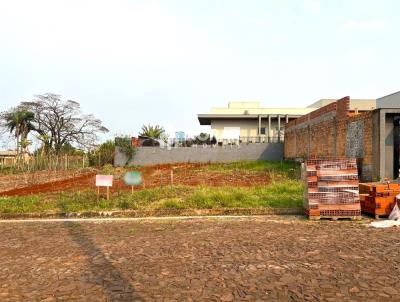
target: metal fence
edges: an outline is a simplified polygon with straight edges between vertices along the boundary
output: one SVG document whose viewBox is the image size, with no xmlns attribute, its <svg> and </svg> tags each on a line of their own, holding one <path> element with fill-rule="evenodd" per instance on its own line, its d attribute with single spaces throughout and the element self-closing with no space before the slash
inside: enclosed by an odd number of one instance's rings
<svg viewBox="0 0 400 302">
<path fill-rule="evenodd" d="M 213 141 L 209 139 L 205 139 L 204 141 L 196 141 L 188 139 L 189 140 L 170 139 L 166 142 L 159 140 L 154 140 L 149 143 L 136 146 L 140 148 L 143 147 L 159 147 L 163 148 L 168 147 L 176 148 L 181 147 L 199 147 L 206 146 L 221 147 L 225 146 L 246 144 L 257 143 L 280 143 L 284 142 L 284 137 L 275 136 L 271 137 L 255 136 L 240 136 L 239 139 L 217 139 Z"/>
<path fill-rule="evenodd" d="M 239 143 L 276 143 L 283 142 L 284 140 L 283 136 L 279 137 L 279 136 L 268 137 L 258 136 L 240 136 L 239 139 Z"/>
</svg>

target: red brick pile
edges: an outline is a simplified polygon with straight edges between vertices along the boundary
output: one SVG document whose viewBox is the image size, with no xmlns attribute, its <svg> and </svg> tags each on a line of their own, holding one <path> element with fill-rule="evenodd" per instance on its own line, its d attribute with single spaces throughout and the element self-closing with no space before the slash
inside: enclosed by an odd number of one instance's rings
<svg viewBox="0 0 400 302">
<path fill-rule="evenodd" d="M 358 190 L 359 183 L 358 178 L 358 173 L 356 159 L 345 159 L 313 160 L 307 160 L 303 165 L 303 179 L 305 183 L 305 193 L 304 206 L 307 216 L 311 219 L 330 218 L 334 219 L 341 218 L 361 219 L 361 211 Z"/>
<path fill-rule="evenodd" d="M 377 219 L 381 216 L 389 216 L 395 204 L 396 200 L 396 196 L 400 194 L 400 184 L 389 183 L 385 184 L 381 183 L 362 183 L 359 185 L 361 208 L 362 212 L 374 215 Z"/>
</svg>

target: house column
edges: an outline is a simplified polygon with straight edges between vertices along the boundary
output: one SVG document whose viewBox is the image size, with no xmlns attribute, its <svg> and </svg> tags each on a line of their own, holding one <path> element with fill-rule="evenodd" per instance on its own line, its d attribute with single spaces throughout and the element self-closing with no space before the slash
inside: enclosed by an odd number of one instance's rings
<svg viewBox="0 0 400 302">
<path fill-rule="evenodd" d="M 261 115 L 259 115 L 258 118 L 258 134 L 259 142 L 261 142 Z"/>
<path fill-rule="evenodd" d="M 268 142 L 272 141 L 271 140 L 270 136 L 271 126 L 271 117 L 272 116 L 268 115 Z"/>
<path fill-rule="evenodd" d="M 285 130 L 286 130 L 286 123 L 287 125 L 289 121 L 289 117 L 287 113 L 285 117 L 285 122 L 286 122 L 285 126 Z M 285 136 L 283 133 L 283 142 L 285 140 Z"/>
<path fill-rule="evenodd" d="M 281 130 L 280 132 L 281 124 L 281 120 L 280 122 L 281 116 L 279 115 L 277 116 L 278 120 L 278 142 L 282 141 L 281 140 Z"/>
<path fill-rule="evenodd" d="M 383 109 L 379 110 L 380 117 L 379 118 L 379 132 L 380 158 L 380 165 L 379 163 L 380 169 L 380 178 L 383 180 L 386 176 L 385 172 L 386 166 L 386 117 L 386 113 Z"/>
</svg>

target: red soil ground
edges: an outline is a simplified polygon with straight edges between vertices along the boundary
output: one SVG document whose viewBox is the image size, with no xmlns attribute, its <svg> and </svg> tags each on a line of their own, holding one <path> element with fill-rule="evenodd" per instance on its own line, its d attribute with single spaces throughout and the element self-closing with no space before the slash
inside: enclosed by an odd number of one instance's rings
<svg viewBox="0 0 400 302">
<path fill-rule="evenodd" d="M 243 187 L 259 185 L 264 185 L 270 181 L 268 174 L 264 172 L 246 171 L 241 170 L 233 171 L 211 171 L 202 169 L 206 164 L 178 164 L 174 165 L 158 165 L 145 167 L 137 169 L 142 172 L 144 182 L 144 186 L 135 187 L 134 190 L 140 190 L 144 188 L 165 186 L 171 184 L 172 179 L 173 185 L 187 185 L 196 186 L 200 185 L 213 186 L 239 186 Z M 92 172 L 81 176 L 38 184 L 30 185 L 25 187 L 8 190 L 0 193 L 1 196 L 18 196 L 42 193 L 48 193 L 74 190 L 75 191 L 95 188 L 95 175 L 104 172 Z M 111 192 L 127 191 L 132 189 L 125 185 L 122 179 L 125 169 L 116 169 L 113 186 Z M 171 178 L 171 171 L 173 171 L 173 177 Z"/>
</svg>

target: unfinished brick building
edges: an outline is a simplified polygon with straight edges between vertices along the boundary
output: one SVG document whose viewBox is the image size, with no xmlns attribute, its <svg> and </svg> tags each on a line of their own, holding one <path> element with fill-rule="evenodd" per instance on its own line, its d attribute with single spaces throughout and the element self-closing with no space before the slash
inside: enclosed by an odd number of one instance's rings
<svg viewBox="0 0 400 302">
<path fill-rule="evenodd" d="M 294 159 L 324 158 L 333 157 L 357 157 L 361 181 L 372 181 L 387 178 L 394 179 L 399 177 L 400 159 L 399 147 L 400 137 L 400 102 L 390 100 L 391 108 L 384 108 L 386 101 L 381 104 L 375 109 L 360 113 L 356 110 L 350 111 L 350 98 L 346 97 L 287 123 L 285 129 L 285 143 L 284 150 L 286 159 Z M 397 108 L 391 104 L 397 104 Z"/>
</svg>

